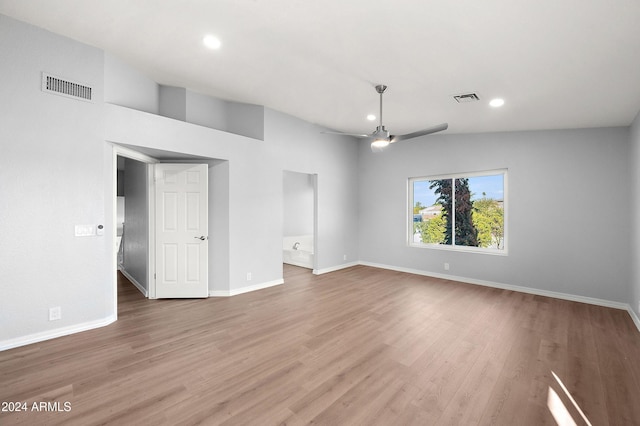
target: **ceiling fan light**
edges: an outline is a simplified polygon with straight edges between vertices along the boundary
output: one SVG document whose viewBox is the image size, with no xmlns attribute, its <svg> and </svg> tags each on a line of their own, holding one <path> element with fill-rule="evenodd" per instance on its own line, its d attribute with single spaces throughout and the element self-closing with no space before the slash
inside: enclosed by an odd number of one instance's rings
<svg viewBox="0 0 640 426">
<path fill-rule="evenodd" d="M 390 143 L 388 139 L 376 139 L 371 143 L 371 147 L 373 148 L 380 149 L 387 147 L 389 144 Z"/>
<path fill-rule="evenodd" d="M 222 43 L 221 43 L 220 39 L 212 35 L 206 35 L 203 39 L 202 41 L 204 45 L 205 46 L 210 49 L 215 50 L 219 49 L 220 48 Z"/>
</svg>

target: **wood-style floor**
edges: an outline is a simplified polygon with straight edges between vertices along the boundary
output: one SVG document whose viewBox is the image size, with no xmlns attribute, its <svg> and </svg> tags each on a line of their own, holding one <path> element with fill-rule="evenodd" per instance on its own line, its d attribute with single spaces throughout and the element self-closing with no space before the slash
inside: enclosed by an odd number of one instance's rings
<svg viewBox="0 0 640 426">
<path fill-rule="evenodd" d="M 571 419 L 578 425 L 640 425 L 640 334 L 625 311 L 360 266 L 315 277 L 306 269 L 285 266 L 285 285 L 233 297 L 196 300 L 147 300 L 121 276 L 118 321 L 110 326 L 15 349 L 0 352 L 0 402 L 26 402 L 27 412 L 0 412 L 0 424 L 55 425 L 138 424 L 321 425 L 551 425 Z M 33 411 L 33 403 L 50 402 L 49 412 Z"/>
</svg>

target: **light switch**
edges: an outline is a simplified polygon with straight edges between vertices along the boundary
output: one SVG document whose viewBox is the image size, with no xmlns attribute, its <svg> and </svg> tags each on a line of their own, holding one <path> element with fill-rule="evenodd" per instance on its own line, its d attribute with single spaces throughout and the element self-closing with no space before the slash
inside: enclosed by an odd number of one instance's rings
<svg viewBox="0 0 640 426">
<path fill-rule="evenodd" d="M 96 235 L 95 225 L 76 225 L 75 228 L 75 236 L 92 236 Z"/>
</svg>

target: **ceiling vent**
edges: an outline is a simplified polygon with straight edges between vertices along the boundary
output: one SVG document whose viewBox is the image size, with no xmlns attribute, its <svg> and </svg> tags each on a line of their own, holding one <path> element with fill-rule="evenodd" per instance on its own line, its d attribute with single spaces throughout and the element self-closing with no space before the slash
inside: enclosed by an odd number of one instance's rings
<svg viewBox="0 0 640 426">
<path fill-rule="evenodd" d="M 478 95 L 474 93 L 466 93 L 468 94 L 453 95 L 454 99 L 459 103 L 466 103 L 478 101 L 479 99 Z"/>
<path fill-rule="evenodd" d="M 42 75 L 42 91 L 84 101 L 92 101 L 92 94 L 93 90 L 92 87 L 48 74 L 43 72 Z"/>
</svg>

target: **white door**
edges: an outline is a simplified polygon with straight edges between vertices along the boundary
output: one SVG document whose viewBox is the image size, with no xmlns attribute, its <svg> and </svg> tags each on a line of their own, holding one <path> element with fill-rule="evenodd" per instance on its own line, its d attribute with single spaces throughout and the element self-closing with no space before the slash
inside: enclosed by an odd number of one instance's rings
<svg viewBox="0 0 640 426">
<path fill-rule="evenodd" d="M 208 166 L 204 164 L 164 164 L 155 164 L 155 216 L 156 236 L 155 240 L 156 254 L 156 298 L 195 298 L 208 297 Z"/>
</svg>

